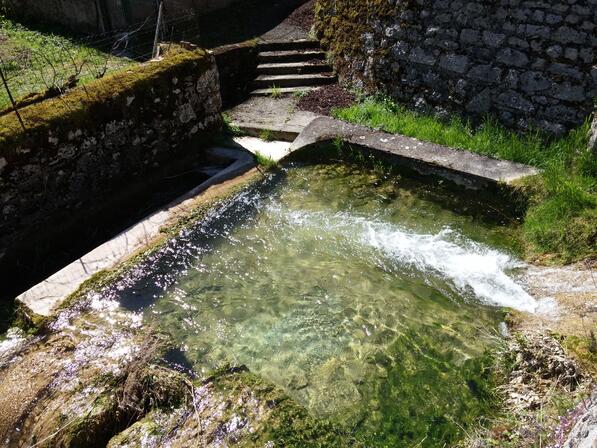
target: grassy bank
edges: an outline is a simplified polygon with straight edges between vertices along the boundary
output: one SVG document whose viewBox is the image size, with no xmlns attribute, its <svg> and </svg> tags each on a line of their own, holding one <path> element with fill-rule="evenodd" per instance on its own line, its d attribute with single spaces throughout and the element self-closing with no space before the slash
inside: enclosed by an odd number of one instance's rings
<svg viewBox="0 0 597 448">
<path fill-rule="evenodd" d="M 0 54 L 1 66 L 13 96 L 18 101 L 31 94 L 42 94 L 52 89 L 61 90 L 77 81 L 81 84 L 103 76 L 107 73 L 116 71 L 135 64 L 134 60 L 114 56 L 70 38 L 47 32 L 41 32 L 12 21 L 0 15 Z M 9 98 L 4 86 L 0 86 L 0 111 L 10 105 Z M 102 44 L 111 44 L 105 38 Z"/>
<path fill-rule="evenodd" d="M 339 119 L 409 136 L 447 146 L 471 151 L 493 157 L 533 165 L 544 170 L 541 175 L 528 180 L 521 187 L 529 191 L 531 202 L 522 227 L 521 234 L 528 258 L 545 262 L 566 263 L 597 256 L 597 156 L 587 151 L 589 122 L 562 138 L 547 140 L 539 133 L 520 134 L 506 129 L 489 119 L 476 128 L 456 116 L 449 123 L 431 116 L 419 115 L 385 99 L 368 99 L 351 107 L 333 111 L 334 116 Z"/>
</svg>

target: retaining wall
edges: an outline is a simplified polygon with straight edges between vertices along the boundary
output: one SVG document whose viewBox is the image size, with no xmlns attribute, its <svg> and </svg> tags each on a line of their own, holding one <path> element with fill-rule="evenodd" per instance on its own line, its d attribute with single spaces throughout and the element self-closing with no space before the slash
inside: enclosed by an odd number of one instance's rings
<svg viewBox="0 0 597 448">
<path fill-rule="evenodd" d="M 334 52 L 338 69 L 343 80 L 367 90 L 382 90 L 398 101 L 408 103 L 420 110 L 446 115 L 457 111 L 475 118 L 490 114 L 498 118 L 503 124 L 524 130 L 534 126 L 556 135 L 580 124 L 591 114 L 597 90 L 597 68 L 594 61 L 597 48 L 597 0 L 320 0 L 317 9 L 317 28 L 324 45 Z"/>
<path fill-rule="evenodd" d="M 22 131 L 14 113 L 0 117 L 0 272 L 8 272 L 20 263 L 27 267 L 26 250 L 47 241 L 54 235 L 67 237 L 67 227 L 104 203 L 118 197 L 123 187 L 150 179 L 153 173 L 170 163 L 200 154 L 209 136 L 221 127 L 221 102 L 217 69 L 212 55 L 199 51 L 181 51 L 158 62 L 151 62 L 124 73 L 119 73 L 74 89 L 61 97 L 48 100 L 21 110 L 26 130 Z"/>
<path fill-rule="evenodd" d="M 259 52 L 257 40 L 251 40 L 241 43 L 222 46 L 213 50 L 219 72 L 221 94 L 224 108 L 231 107 L 238 104 L 246 99 L 251 89 L 250 85 L 257 75 L 258 55 Z"/>
</svg>

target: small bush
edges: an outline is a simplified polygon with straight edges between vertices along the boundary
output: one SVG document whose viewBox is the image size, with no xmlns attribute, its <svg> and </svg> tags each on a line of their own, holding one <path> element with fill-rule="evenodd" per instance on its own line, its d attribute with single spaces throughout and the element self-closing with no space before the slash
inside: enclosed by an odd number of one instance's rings
<svg viewBox="0 0 597 448">
<path fill-rule="evenodd" d="M 260 139 L 268 142 L 274 140 L 274 135 L 272 131 L 268 129 L 264 129 L 260 132 L 259 133 L 259 137 Z"/>
<path fill-rule="evenodd" d="M 228 114 L 224 113 L 222 113 L 222 119 L 224 126 L 224 131 L 229 134 L 235 136 L 243 136 L 244 134 L 242 130 L 242 129 L 235 125 L 233 123 L 231 119 Z"/>
</svg>

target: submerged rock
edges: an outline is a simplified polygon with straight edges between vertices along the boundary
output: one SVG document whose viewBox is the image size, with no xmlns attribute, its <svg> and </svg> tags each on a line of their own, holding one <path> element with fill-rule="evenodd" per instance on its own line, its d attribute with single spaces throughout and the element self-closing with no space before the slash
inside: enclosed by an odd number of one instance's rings
<svg viewBox="0 0 597 448">
<path fill-rule="evenodd" d="M 246 446 L 267 446 L 302 447 L 307 445 L 320 446 L 360 446 L 347 432 L 327 421 L 312 419 L 306 410 L 293 402 L 280 390 L 264 382 L 244 368 L 245 367 L 224 369 L 203 382 L 191 386 L 189 397 L 182 405 L 168 409 L 157 409 L 108 442 L 108 448 L 124 448 L 133 447 L 156 448 L 164 446 L 182 448 L 190 446 L 217 447 L 239 444 Z"/>
</svg>

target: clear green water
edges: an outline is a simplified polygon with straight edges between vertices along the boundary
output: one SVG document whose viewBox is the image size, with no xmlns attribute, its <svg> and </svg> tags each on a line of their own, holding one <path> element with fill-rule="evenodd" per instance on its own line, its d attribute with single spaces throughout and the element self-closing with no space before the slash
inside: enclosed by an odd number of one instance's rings
<svg viewBox="0 0 597 448">
<path fill-rule="evenodd" d="M 535 303 L 511 277 L 511 271 L 520 265 L 512 255 L 512 228 L 471 212 L 484 205 L 451 196 L 447 190 L 398 177 L 387 177 L 344 164 L 291 168 L 267 181 L 263 186 L 246 192 L 214 212 L 205 222 L 187 232 L 112 291 L 126 307 L 144 311 L 146 321 L 170 333 L 200 377 L 225 364 L 247 365 L 249 369 L 280 386 L 315 415 L 345 423 L 373 446 L 442 446 L 462 436 L 462 429 L 491 408 L 488 379 L 483 377 L 483 355 L 496 342 L 501 317 L 497 305 L 533 309 Z"/>
</svg>

